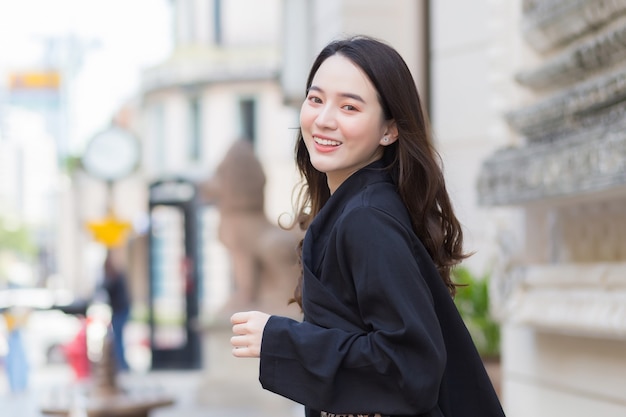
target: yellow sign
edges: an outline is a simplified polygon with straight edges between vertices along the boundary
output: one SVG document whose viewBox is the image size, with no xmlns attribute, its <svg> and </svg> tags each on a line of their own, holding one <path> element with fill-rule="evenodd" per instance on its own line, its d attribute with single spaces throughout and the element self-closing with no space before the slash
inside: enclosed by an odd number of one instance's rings
<svg viewBox="0 0 626 417">
<path fill-rule="evenodd" d="M 28 71 L 24 72 L 20 72 L 9 74 L 9 88 L 13 90 L 24 89 L 51 89 L 55 90 L 60 87 L 61 79 L 60 74 L 56 71 Z"/>
<path fill-rule="evenodd" d="M 87 227 L 92 233 L 96 241 L 103 244 L 109 248 L 118 246 L 125 243 L 127 235 L 131 228 L 131 223 L 121 221 L 110 215 L 100 221 L 87 222 Z"/>
</svg>

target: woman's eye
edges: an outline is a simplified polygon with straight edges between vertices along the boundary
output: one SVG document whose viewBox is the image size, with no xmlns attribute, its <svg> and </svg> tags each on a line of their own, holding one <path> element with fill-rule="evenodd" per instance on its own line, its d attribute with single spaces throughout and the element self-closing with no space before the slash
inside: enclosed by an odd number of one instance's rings
<svg viewBox="0 0 626 417">
<path fill-rule="evenodd" d="M 322 102 L 322 100 L 318 97 L 314 96 L 310 96 L 309 99 L 310 101 L 314 103 L 318 103 L 318 104 Z"/>
<path fill-rule="evenodd" d="M 351 111 L 357 110 L 357 108 L 351 105 L 345 105 L 344 104 L 343 109 Z"/>
</svg>

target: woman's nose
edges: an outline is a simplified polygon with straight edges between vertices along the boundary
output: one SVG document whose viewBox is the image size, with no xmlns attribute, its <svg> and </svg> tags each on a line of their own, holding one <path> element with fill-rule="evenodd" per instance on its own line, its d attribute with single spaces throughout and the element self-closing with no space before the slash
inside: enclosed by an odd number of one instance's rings
<svg viewBox="0 0 626 417">
<path fill-rule="evenodd" d="M 323 106 L 320 110 L 315 120 L 315 122 L 318 127 L 331 128 L 331 129 L 336 128 L 337 125 L 335 111 L 329 106 Z"/>
</svg>

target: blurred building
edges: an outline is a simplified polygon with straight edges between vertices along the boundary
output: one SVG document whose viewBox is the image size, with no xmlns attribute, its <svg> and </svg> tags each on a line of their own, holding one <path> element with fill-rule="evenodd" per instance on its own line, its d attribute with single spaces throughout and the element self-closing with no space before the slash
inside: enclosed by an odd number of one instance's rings
<svg viewBox="0 0 626 417">
<path fill-rule="evenodd" d="M 60 78 L 58 71 L 35 67 L 27 70 L 16 70 L 0 73 L 4 79 L 0 80 L 0 221 L 4 221 L 5 233 L 18 228 L 29 231 L 33 248 L 42 254 L 38 266 L 36 256 L 22 254 L 0 263 L 0 287 L 6 284 L 5 279 L 17 284 L 26 286 L 42 284 L 52 271 L 52 256 L 54 251 L 57 228 L 50 215 L 55 213 L 55 192 L 59 186 L 58 151 L 62 109 L 61 103 Z M 13 269 L 18 268 L 23 271 L 19 279 L 4 268 Z M 4 246 L 0 251 L 0 258 L 8 252 Z"/>
<path fill-rule="evenodd" d="M 36 254 L 25 259 L 30 278 L 21 285 L 71 289 L 80 297 L 91 296 L 94 284 L 86 260 L 96 247 L 84 229 L 82 212 L 83 202 L 91 202 L 90 195 L 83 196 L 84 190 L 77 186 L 71 174 L 78 162 L 70 152 L 71 132 L 76 124 L 71 109 L 73 102 L 72 83 L 81 64 L 85 46 L 74 36 L 63 37 L 43 36 L 34 42 L 42 45 L 41 54 L 33 63 L 8 65 L 0 68 L 0 152 L 0 216 L 23 228 L 31 238 Z M 9 56 L 18 51 L 7 51 Z"/>
<path fill-rule="evenodd" d="M 283 190 L 293 188 L 296 173 L 290 158 L 294 142 L 294 113 L 283 106 L 279 77 L 280 64 L 281 4 L 278 0 L 260 2 L 245 0 L 227 1 L 172 1 L 174 47 L 171 55 L 165 62 L 144 72 L 141 96 L 142 172 L 147 183 L 179 179 L 191 182 L 201 189 L 203 181 L 209 179 L 233 142 L 239 139 L 249 140 L 267 171 L 266 199 L 268 216 L 275 220 L 282 213 L 290 210 L 290 195 Z M 230 284 L 228 280 L 229 261 L 217 241 L 216 231 L 218 219 L 215 209 L 205 202 L 199 202 L 197 215 L 202 232 L 197 238 L 202 262 L 200 271 L 204 288 L 202 303 L 206 312 L 215 311 L 227 297 Z M 175 209 L 159 207 L 157 215 L 164 222 L 180 222 Z"/>
</svg>

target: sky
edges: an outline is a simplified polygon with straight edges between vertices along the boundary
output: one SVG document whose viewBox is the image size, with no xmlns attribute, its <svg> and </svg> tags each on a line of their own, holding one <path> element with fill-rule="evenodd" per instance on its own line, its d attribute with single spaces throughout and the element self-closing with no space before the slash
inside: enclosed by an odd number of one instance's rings
<svg viewBox="0 0 626 417">
<path fill-rule="evenodd" d="M 130 97 L 138 91 L 141 69 L 163 62 L 170 53 L 172 44 L 169 0 L 0 0 L 0 75 L 4 84 L 8 72 L 42 68 L 46 64 L 45 39 L 55 39 L 62 47 L 57 50 L 56 60 L 65 62 L 64 71 L 74 74 L 70 79 L 70 130 L 71 152 L 79 152 L 93 135 L 108 125 L 114 112 Z M 68 64 L 67 53 L 70 49 L 68 41 L 72 36 L 82 48 L 74 48 L 74 56 L 81 57 L 75 65 Z"/>
</svg>

